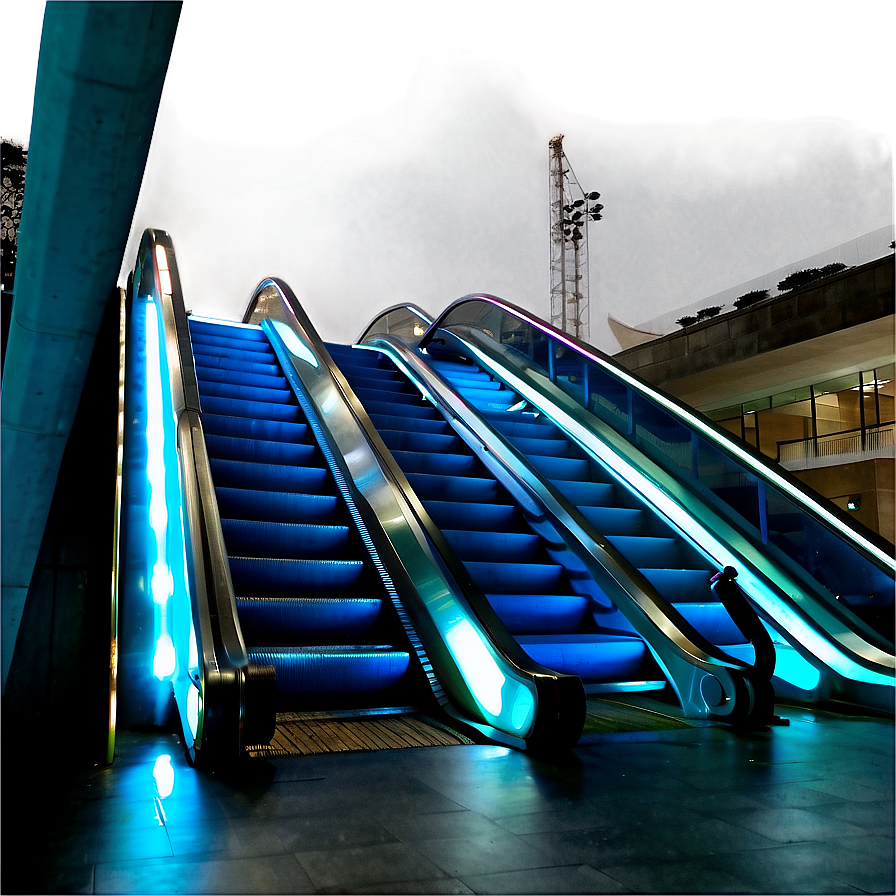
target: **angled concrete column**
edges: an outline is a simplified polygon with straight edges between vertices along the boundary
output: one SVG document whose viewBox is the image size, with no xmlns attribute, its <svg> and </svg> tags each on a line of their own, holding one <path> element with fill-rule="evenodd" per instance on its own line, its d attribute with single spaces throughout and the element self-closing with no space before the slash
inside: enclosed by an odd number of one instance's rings
<svg viewBox="0 0 896 896">
<path fill-rule="evenodd" d="M 182 3 L 178 2 L 47 2 L 43 25 L 15 280 L 15 297 L 3 373 L 2 404 L 2 667 L 4 690 L 28 589 L 53 494 L 60 463 L 80 396 L 104 309 L 117 280 L 139 190 Z"/>
</svg>

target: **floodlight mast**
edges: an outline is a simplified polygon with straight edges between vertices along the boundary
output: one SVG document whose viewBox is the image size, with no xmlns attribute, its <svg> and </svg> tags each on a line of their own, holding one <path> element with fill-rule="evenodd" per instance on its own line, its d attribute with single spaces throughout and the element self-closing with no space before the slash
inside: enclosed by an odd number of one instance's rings
<svg viewBox="0 0 896 896">
<path fill-rule="evenodd" d="M 585 194 L 579 184 L 562 148 L 563 134 L 550 139 L 551 269 L 551 323 L 563 331 L 587 342 L 590 335 L 589 285 L 587 227 L 587 222 L 600 220 L 603 206 L 596 202 L 601 194 L 594 192 Z"/>
</svg>

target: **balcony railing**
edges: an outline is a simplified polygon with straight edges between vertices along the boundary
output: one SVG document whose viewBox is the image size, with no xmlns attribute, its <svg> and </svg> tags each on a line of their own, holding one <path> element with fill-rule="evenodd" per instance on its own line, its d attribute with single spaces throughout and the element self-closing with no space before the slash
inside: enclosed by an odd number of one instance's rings
<svg viewBox="0 0 896 896">
<path fill-rule="evenodd" d="M 841 463 L 856 459 L 867 459 L 877 457 L 894 457 L 894 422 L 861 429 L 851 430 L 821 435 L 813 438 L 778 442 L 778 460 L 785 468 L 793 470 L 806 469 Z"/>
</svg>

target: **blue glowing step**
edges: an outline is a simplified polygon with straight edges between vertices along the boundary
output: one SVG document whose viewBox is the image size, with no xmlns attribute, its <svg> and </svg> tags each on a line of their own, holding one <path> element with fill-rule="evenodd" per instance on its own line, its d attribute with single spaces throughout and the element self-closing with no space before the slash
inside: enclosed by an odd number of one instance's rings
<svg viewBox="0 0 896 896">
<path fill-rule="evenodd" d="M 460 443 L 458 437 L 443 422 L 446 432 L 438 433 L 420 431 L 392 430 L 378 430 L 384 442 L 391 451 L 407 451 L 433 453 L 444 453 L 454 451 Z"/>
<path fill-rule="evenodd" d="M 413 490 L 422 500 L 432 499 L 463 502 L 486 503 L 497 499 L 498 491 L 497 483 L 491 479 L 468 477 L 448 477 L 430 474 L 409 472 L 405 474 Z"/>
<path fill-rule="evenodd" d="M 335 518 L 340 506 L 337 498 L 333 495 L 309 494 L 222 487 L 217 487 L 216 491 L 220 513 L 224 517 L 252 520 L 273 521 L 296 523 L 329 523 Z"/>
<path fill-rule="evenodd" d="M 728 645 L 745 642 L 744 636 L 734 623 L 724 606 L 719 602 L 710 603 L 685 603 L 675 604 L 676 608 L 693 627 L 712 643 L 719 645 Z"/>
<path fill-rule="evenodd" d="M 461 377 L 479 374 L 487 377 L 487 374 L 483 374 L 480 368 L 472 364 L 444 360 L 434 359 L 429 362 L 431 367 L 439 372 L 443 377 L 448 378 L 455 376 Z"/>
<path fill-rule="evenodd" d="M 200 384 L 211 382 L 232 383 L 238 383 L 242 385 L 276 389 L 289 389 L 288 380 L 283 376 L 279 376 L 263 374 L 256 374 L 234 371 L 224 368 L 206 367 L 196 363 L 195 370 Z"/>
<path fill-rule="evenodd" d="M 370 417 L 381 416 L 395 416 L 399 406 L 400 408 L 400 419 L 410 418 L 433 419 L 436 414 L 432 406 L 424 404 L 407 404 L 401 403 L 397 408 L 397 403 L 389 401 L 382 401 L 367 399 L 361 402 Z"/>
<path fill-rule="evenodd" d="M 640 571 L 665 599 L 676 604 L 689 601 L 704 602 L 712 598 L 712 594 L 710 581 L 712 573 L 706 570 L 694 569 L 659 568 L 642 568 Z"/>
<path fill-rule="evenodd" d="M 238 383 L 229 383 L 217 381 L 209 381 L 199 380 L 199 388 L 201 399 L 211 397 L 246 400 L 271 403 L 288 404 L 294 401 L 293 394 L 290 389 L 274 389 Z"/>
<path fill-rule="evenodd" d="M 671 568 L 683 566 L 679 542 L 675 539 L 668 537 L 611 535 L 606 537 L 613 546 L 637 568 Z"/>
<path fill-rule="evenodd" d="M 505 593 L 512 594 L 560 592 L 563 588 L 564 570 L 559 565 L 547 563 L 482 561 L 465 560 L 464 565 L 480 589 L 487 593 Z"/>
<path fill-rule="evenodd" d="M 344 557 L 349 540 L 349 526 L 339 525 L 304 524 L 221 518 L 221 524 L 227 550 L 230 555 L 295 559 L 331 559 Z"/>
<path fill-rule="evenodd" d="M 540 440 L 555 438 L 557 431 L 556 427 L 541 418 L 537 418 L 530 414 L 521 412 L 508 412 L 486 412 L 482 415 L 498 430 L 511 439 L 526 438 Z"/>
<path fill-rule="evenodd" d="M 267 640 L 281 642 L 307 642 L 336 636 L 351 639 L 361 636 L 376 624 L 382 612 L 382 601 L 377 598 L 286 597 L 282 598 L 260 597 L 236 598 L 240 624 L 245 637 L 251 641 Z"/>
<path fill-rule="evenodd" d="M 587 506 L 602 506 L 615 505 L 617 501 L 617 494 L 615 485 L 603 482 L 572 480 L 550 479 L 551 483 L 574 505 L 580 508 Z"/>
<path fill-rule="evenodd" d="M 588 598 L 580 595 L 540 594 L 502 594 L 488 593 L 487 597 L 491 605 L 511 634 L 559 634 L 573 632 L 582 625 L 585 620 L 589 604 Z"/>
<path fill-rule="evenodd" d="M 244 438 L 240 438 L 212 433 L 205 433 L 205 440 L 210 456 L 215 458 L 242 461 L 251 461 L 268 464 L 282 464 L 308 466 L 315 458 L 317 449 L 313 444 Z"/>
<path fill-rule="evenodd" d="M 281 695 L 335 694 L 372 692 L 386 689 L 400 682 L 408 669 L 410 658 L 407 652 L 394 650 L 388 645 L 373 645 L 347 646 L 328 646 L 267 647 L 257 646 L 247 649 L 251 663 L 274 665 L 276 672 L 276 691 Z"/>
<path fill-rule="evenodd" d="M 270 420 L 203 413 L 202 418 L 203 429 L 206 434 L 211 433 L 226 437 L 265 440 L 284 442 L 307 442 L 311 437 L 310 428 L 306 423 Z"/>
<path fill-rule="evenodd" d="M 349 595 L 356 592 L 365 566 L 361 560 L 330 560 L 264 558 L 230 556 L 230 568 L 235 594 L 241 597 L 254 596 L 277 597 L 314 596 L 321 594 L 331 597 Z"/>
<path fill-rule="evenodd" d="M 638 638 L 621 635 L 582 634 L 545 636 L 537 635 L 519 635 L 517 640 L 530 657 L 548 668 L 564 673 L 577 675 L 587 682 L 614 681 L 631 677 L 638 673 L 647 651 L 644 642 Z"/>
<path fill-rule="evenodd" d="M 191 334 L 206 335 L 219 335 L 226 334 L 231 338 L 239 339 L 248 342 L 259 342 L 267 345 L 267 339 L 260 327 L 252 325 L 248 326 L 221 320 L 205 320 L 189 317 L 189 327 Z"/>
<path fill-rule="evenodd" d="M 442 529 L 443 534 L 454 551 L 464 562 L 481 560 L 496 561 L 526 562 L 539 554 L 540 540 L 536 534 L 521 532 L 486 532 L 463 529 Z"/>
<path fill-rule="evenodd" d="M 494 503 L 458 503 L 436 500 L 426 500 L 423 504 L 435 524 L 441 529 L 464 528 L 485 531 L 514 528 L 518 524 L 519 513 L 515 505 Z"/>
<path fill-rule="evenodd" d="M 403 391 L 399 389 L 389 390 L 374 388 L 354 382 L 352 386 L 354 392 L 365 406 L 368 401 L 381 404 L 386 403 L 394 405 L 419 405 L 421 400 L 420 394 Z"/>
<path fill-rule="evenodd" d="M 519 436 L 509 436 L 509 441 L 524 455 L 530 455 L 564 457 L 572 457 L 573 445 L 566 439 L 549 437 L 541 438 L 535 438 Z"/>
<path fill-rule="evenodd" d="M 375 427 L 382 432 L 389 431 L 399 432 L 404 431 L 422 432 L 426 433 L 453 434 L 453 431 L 442 417 L 437 415 L 434 409 L 425 407 L 413 409 L 415 413 L 410 420 L 406 413 L 400 416 L 394 413 L 380 413 L 373 411 L 368 407 L 368 414 Z M 423 415 L 416 413 L 420 411 L 428 412 Z"/>
<path fill-rule="evenodd" d="M 550 480 L 567 480 L 580 478 L 586 480 L 591 470 L 587 459 L 562 456 L 546 456 L 529 454 L 528 458 L 530 463 L 537 471 Z"/>
<path fill-rule="evenodd" d="M 213 479 L 217 487 L 223 487 L 290 492 L 305 492 L 316 493 L 323 489 L 328 480 L 327 470 L 321 467 L 309 467 L 289 466 L 210 458 Z"/>
<path fill-rule="evenodd" d="M 226 353 L 235 354 L 240 354 L 248 361 L 252 355 L 266 356 L 261 362 L 266 363 L 276 363 L 274 351 L 266 339 L 261 340 L 238 338 L 232 338 L 228 336 L 215 336 L 191 331 L 191 340 L 194 347 L 208 354 L 222 354 Z"/>
<path fill-rule="evenodd" d="M 299 407 L 294 404 L 283 404 L 210 396 L 202 396 L 200 402 L 203 413 L 237 416 L 294 422 L 301 422 L 302 416 Z"/>
<path fill-rule="evenodd" d="M 274 362 L 266 363 L 254 360 L 244 360 L 243 356 L 237 357 L 207 353 L 194 348 L 194 360 L 196 365 L 204 367 L 216 368 L 241 373 L 257 374 L 271 376 L 282 376 L 282 369 L 278 363 Z"/>
<path fill-rule="evenodd" d="M 580 506 L 579 510 L 598 532 L 606 536 L 614 535 L 635 536 L 643 534 L 645 522 L 643 510 L 619 507 L 587 506 Z"/>
<path fill-rule="evenodd" d="M 405 473 L 412 472 L 458 476 L 468 476 L 474 474 L 476 467 L 476 460 L 472 455 L 456 454 L 430 454 L 412 450 L 408 451 L 397 449 L 389 444 L 388 440 L 384 439 L 399 466 Z"/>
<path fill-rule="evenodd" d="M 461 387 L 456 390 L 465 399 L 478 408 L 497 409 L 509 407 L 518 400 L 517 394 L 504 390 L 491 390 L 467 387 Z"/>
</svg>

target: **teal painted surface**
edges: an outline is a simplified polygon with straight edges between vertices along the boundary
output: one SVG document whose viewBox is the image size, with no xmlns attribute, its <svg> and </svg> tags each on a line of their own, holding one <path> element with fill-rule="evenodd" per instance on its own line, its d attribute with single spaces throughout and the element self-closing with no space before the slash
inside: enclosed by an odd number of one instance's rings
<svg viewBox="0 0 896 896">
<path fill-rule="evenodd" d="M 42 34 L 16 272 L 15 297 L 3 373 L 2 434 L 3 683 L 5 687 L 29 583 L 65 447 L 104 310 L 116 284 L 142 177 L 181 7 L 180 2 L 52 2 L 47 4 Z"/>
</svg>

